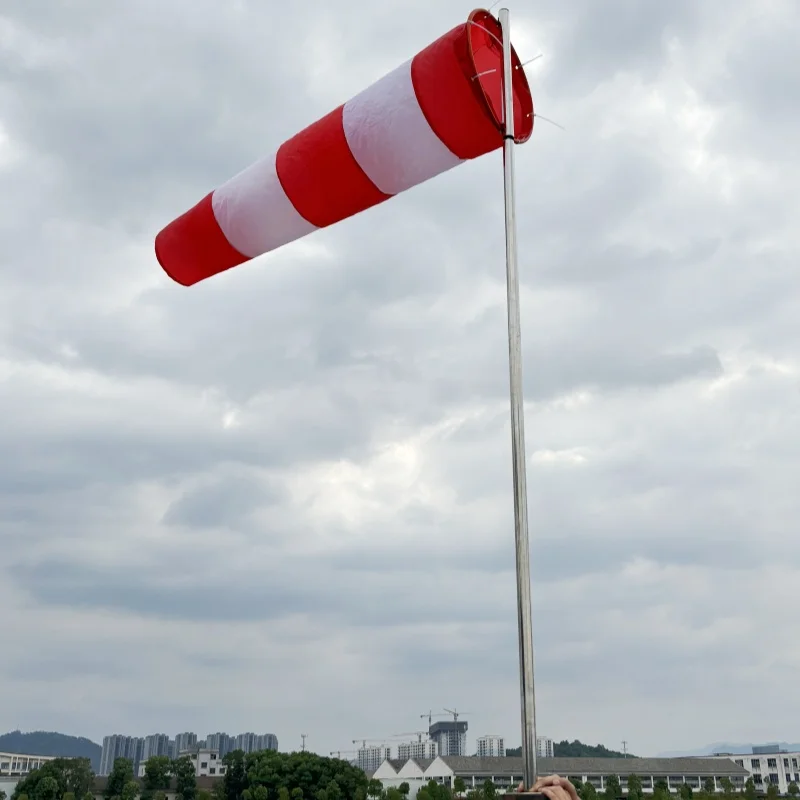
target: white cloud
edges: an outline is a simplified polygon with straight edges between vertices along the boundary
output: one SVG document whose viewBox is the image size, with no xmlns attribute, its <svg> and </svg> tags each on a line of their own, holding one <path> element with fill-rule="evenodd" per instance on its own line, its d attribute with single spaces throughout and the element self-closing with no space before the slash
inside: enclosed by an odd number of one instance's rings
<svg viewBox="0 0 800 800">
<path fill-rule="evenodd" d="M 319 753 L 412 727 L 427 708 L 468 707 L 471 734 L 496 731 L 518 740 L 514 567 L 500 157 L 495 153 L 295 245 L 187 291 L 170 283 L 154 262 L 154 232 L 203 194 L 465 17 L 455 2 L 284 6 L 280 22 L 256 4 L 111 4 L 88 0 L 43 17 L 25 0 L 6 0 L 0 20 L 0 420 L 0 600 L 7 622 L 0 670 L 8 718 L 23 728 L 58 728 L 98 738 L 111 731 L 271 730 L 290 748 L 304 731 Z M 652 753 L 727 739 L 791 739 L 800 701 L 788 690 L 800 657 L 792 634 L 798 451 L 797 184 L 796 41 L 800 12 L 790 0 L 633 5 L 543 2 L 513 7 L 519 51 L 545 55 L 528 68 L 538 110 L 566 126 L 566 134 L 539 121 L 531 142 L 518 151 L 524 366 L 540 731 Z"/>
</svg>

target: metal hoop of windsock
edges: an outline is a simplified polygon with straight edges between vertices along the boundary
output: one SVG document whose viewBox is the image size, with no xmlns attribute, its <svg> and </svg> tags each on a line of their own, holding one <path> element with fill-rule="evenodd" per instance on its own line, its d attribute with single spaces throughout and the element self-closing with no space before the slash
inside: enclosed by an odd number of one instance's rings
<svg viewBox="0 0 800 800">
<path fill-rule="evenodd" d="M 481 9 L 389 74 L 283 143 L 274 153 L 253 164 L 204 197 L 198 204 L 166 226 L 156 237 L 155 254 L 166 274 L 187 287 L 365 210 L 467 161 L 501 148 L 504 134 L 503 55 L 501 24 L 490 12 Z M 532 96 L 519 59 L 512 47 L 514 124 L 514 141 L 521 144 L 530 138 L 534 121 Z"/>
</svg>

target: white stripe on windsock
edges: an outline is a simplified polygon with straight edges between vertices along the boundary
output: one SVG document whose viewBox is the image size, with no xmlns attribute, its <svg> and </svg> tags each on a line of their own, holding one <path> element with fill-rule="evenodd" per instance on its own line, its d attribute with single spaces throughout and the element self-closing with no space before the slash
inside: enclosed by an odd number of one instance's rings
<svg viewBox="0 0 800 800">
<path fill-rule="evenodd" d="M 343 124 L 346 141 L 356 161 L 379 190 L 386 194 L 397 194 L 425 181 L 461 163 L 460 159 L 445 146 L 430 126 L 421 109 L 414 90 L 411 74 L 410 60 L 376 82 L 347 102 L 343 109 Z"/>
<path fill-rule="evenodd" d="M 287 196 L 276 173 L 276 154 L 272 154 L 247 168 L 215 190 L 212 196 L 212 205 L 215 217 L 228 242 L 238 251 L 249 258 L 253 258 L 311 233 L 318 229 L 300 215 Z"/>
</svg>

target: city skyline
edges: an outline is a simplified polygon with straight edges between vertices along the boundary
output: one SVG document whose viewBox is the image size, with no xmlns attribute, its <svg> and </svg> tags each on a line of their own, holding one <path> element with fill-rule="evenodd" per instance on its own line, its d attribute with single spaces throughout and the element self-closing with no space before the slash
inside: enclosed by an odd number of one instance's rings
<svg viewBox="0 0 800 800">
<path fill-rule="evenodd" d="M 233 750 L 242 750 L 247 753 L 268 749 L 278 750 L 278 737 L 272 733 L 259 734 L 248 732 L 232 735 L 222 732 L 207 734 L 206 738 L 200 739 L 195 732 L 186 731 L 175 734 L 172 738 L 167 734 L 158 733 L 137 737 L 120 734 L 111 734 L 103 737 L 99 775 L 110 774 L 115 758 L 124 757 L 132 761 L 135 775 L 140 767 L 152 756 L 166 756 L 172 759 L 199 749 L 211 749 L 217 752 L 220 759 Z"/>
</svg>

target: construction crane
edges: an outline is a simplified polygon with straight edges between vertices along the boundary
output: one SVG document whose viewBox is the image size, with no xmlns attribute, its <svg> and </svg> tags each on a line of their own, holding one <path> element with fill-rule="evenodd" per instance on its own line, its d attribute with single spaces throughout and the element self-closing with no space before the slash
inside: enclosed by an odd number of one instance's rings
<svg viewBox="0 0 800 800">
<path fill-rule="evenodd" d="M 342 755 L 357 755 L 358 751 L 353 750 L 349 751 L 342 751 L 336 750 L 338 751 L 331 751 L 330 754 L 331 757 L 335 755 L 340 760 Z"/>
<path fill-rule="evenodd" d="M 418 737 L 418 741 L 421 742 L 423 735 L 428 735 L 428 731 L 416 731 L 412 732 L 407 732 L 395 734 L 391 735 L 394 737 L 401 737 L 412 736 L 416 735 Z"/>
<path fill-rule="evenodd" d="M 433 714 L 431 710 L 426 714 L 419 715 L 421 719 L 428 719 L 429 728 L 431 727 L 433 718 L 437 717 L 448 716 L 444 714 Z"/>
<path fill-rule="evenodd" d="M 444 711 L 453 716 L 454 723 L 457 723 L 459 716 L 468 715 L 470 712 L 459 712 L 456 710 L 451 710 L 445 708 Z"/>
<path fill-rule="evenodd" d="M 360 738 L 352 740 L 352 744 L 357 745 L 360 741 L 362 748 L 366 748 L 367 742 L 383 744 L 385 743 L 385 737 L 380 739 L 376 738 Z"/>
</svg>

